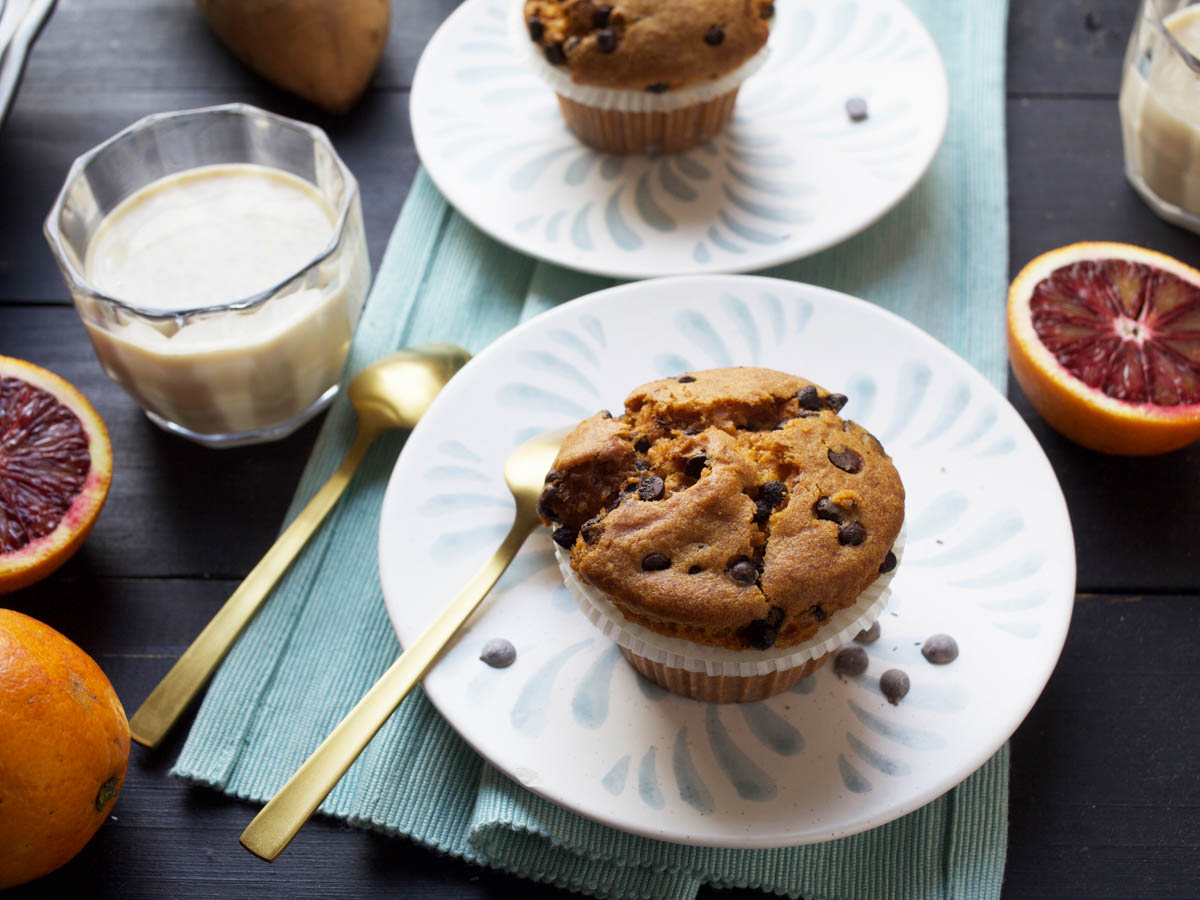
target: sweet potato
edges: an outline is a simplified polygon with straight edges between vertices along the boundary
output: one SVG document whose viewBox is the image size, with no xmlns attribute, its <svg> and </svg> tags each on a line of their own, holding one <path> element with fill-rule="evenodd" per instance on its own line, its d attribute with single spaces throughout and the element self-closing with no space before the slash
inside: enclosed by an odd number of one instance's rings
<svg viewBox="0 0 1200 900">
<path fill-rule="evenodd" d="M 389 0 L 195 0 L 213 31 L 242 62 L 271 82 L 336 114 L 348 111 L 368 85 L 386 44 L 389 19 Z"/>
</svg>

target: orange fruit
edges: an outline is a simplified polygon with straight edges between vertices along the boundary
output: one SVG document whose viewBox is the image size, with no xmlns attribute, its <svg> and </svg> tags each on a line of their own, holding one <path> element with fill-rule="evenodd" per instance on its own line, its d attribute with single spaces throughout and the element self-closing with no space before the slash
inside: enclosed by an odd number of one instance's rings
<svg viewBox="0 0 1200 900">
<path fill-rule="evenodd" d="M 1033 406 L 1051 426 L 1075 442 L 1099 452 L 1123 455 L 1150 455 L 1177 449 L 1200 439 L 1200 272 L 1168 256 L 1135 246 L 1116 243 L 1079 243 L 1047 252 L 1027 264 L 1012 282 L 1008 298 L 1008 354 L 1016 378 Z"/>
<path fill-rule="evenodd" d="M 32 880 L 58 868 L 75 856 L 106 820 L 124 780 L 130 749 L 130 734 L 124 710 L 112 686 L 95 661 L 72 642 L 47 625 L 15 611 L 0 609 L 0 889 Z"/>
<path fill-rule="evenodd" d="M 35 582 L 54 571 L 76 551 L 90 531 L 107 496 L 112 474 L 112 449 L 105 424 L 85 397 L 64 379 L 36 365 L 0 355 L 0 595 Z"/>
</svg>

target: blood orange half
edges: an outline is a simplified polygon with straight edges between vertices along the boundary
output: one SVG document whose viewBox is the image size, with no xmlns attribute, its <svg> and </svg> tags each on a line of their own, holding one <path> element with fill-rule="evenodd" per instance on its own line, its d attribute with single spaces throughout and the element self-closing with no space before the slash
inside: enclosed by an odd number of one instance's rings
<svg viewBox="0 0 1200 900">
<path fill-rule="evenodd" d="M 86 398 L 64 379 L 36 365 L 0 355 L 0 595 L 21 588 L 50 574 L 76 551 L 88 534 L 107 496 L 112 474 L 112 447 L 104 423 Z"/>
<path fill-rule="evenodd" d="M 1123 455 L 1151 455 L 1177 449 L 1200 439 L 1200 272 L 1168 256 L 1131 245 L 1112 243 L 1079 243 L 1045 253 L 1026 265 L 1010 286 L 1008 302 L 1008 351 L 1014 374 L 1035 409 L 1057 430 L 1079 444 L 1101 452 Z"/>
</svg>

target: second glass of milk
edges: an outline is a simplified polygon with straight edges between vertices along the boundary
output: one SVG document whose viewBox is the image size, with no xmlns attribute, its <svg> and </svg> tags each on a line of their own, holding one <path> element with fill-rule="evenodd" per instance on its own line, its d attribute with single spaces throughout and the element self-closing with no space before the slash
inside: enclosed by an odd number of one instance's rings
<svg viewBox="0 0 1200 900">
<path fill-rule="evenodd" d="M 1162 32 L 1165 27 L 1179 45 L 1200 58 L 1200 4 L 1189 0 L 1142 0 L 1127 49 L 1119 102 L 1126 170 L 1129 181 L 1160 217 L 1200 233 L 1200 74 L 1190 68 L 1183 55 Z"/>
<path fill-rule="evenodd" d="M 148 116 L 77 160 L 47 220 L 45 231 L 102 366 L 160 427 L 209 446 L 225 447 L 276 439 L 289 434 L 326 406 L 336 393 L 351 339 L 369 287 L 370 273 L 357 184 L 321 129 L 239 104 Z"/>
</svg>

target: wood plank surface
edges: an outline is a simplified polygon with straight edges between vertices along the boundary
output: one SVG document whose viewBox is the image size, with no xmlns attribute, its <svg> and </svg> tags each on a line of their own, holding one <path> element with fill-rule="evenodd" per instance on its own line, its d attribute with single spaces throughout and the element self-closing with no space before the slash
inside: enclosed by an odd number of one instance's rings
<svg viewBox="0 0 1200 900">
<path fill-rule="evenodd" d="M 395 0 L 387 49 L 374 85 L 353 114 L 336 120 L 266 85 L 225 52 L 187 0 L 61 0 L 29 64 L 21 92 L 0 137 L 0 351 L 49 366 L 87 393 L 109 425 L 119 456 L 109 503 L 83 550 L 51 579 L 1 601 L 64 631 L 100 662 L 130 710 L 135 707 L 273 540 L 318 428 L 315 422 L 279 444 L 215 454 L 160 433 L 100 370 L 41 234 L 42 222 L 73 158 L 142 114 L 240 100 L 325 126 L 361 184 L 371 257 L 376 266 L 417 164 L 408 123 L 407 93 L 421 50 L 457 0 Z M 1062 657 L 1041 698 L 1013 738 L 1009 851 L 1004 898 L 1200 897 L 1199 659 L 1192 646 L 1200 627 L 1200 445 L 1146 461 L 1106 457 L 1080 449 L 1046 427 L 1014 385 L 1009 393 L 1054 464 L 1070 509 L 1076 539 L 1080 594 Z M 255 807 L 168 776 L 186 733 L 186 722 L 155 752 L 136 747 L 116 814 L 72 864 L 5 897 L 263 897 L 552 898 L 567 892 L 448 859 L 408 842 L 319 819 L 308 824 L 276 864 L 264 864 L 239 847 L 237 838 Z M 1048 249 L 1076 240 L 1109 239 L 1144 244 L 1200 266 L 1200 238 L 1156 219 L 1124 181 L 1115 97 L 1135 0 L 1011 0 L 1007 53 L 1010 269 Z M 758 892 L 704 890 L 707 900 L 762 897 Z"/>
</svg>

